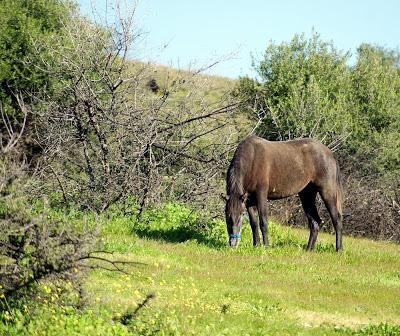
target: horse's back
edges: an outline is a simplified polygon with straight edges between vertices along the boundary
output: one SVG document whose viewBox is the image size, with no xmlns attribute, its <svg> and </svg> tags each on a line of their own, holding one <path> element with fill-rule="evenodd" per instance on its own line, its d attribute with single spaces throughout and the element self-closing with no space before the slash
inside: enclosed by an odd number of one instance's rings
<svg viewBox="0 0 400 336">
<path fill-rule="evenodd" d="M 241 181 L 244 191 L 251 192 L 255 192 L 259 189 L 267 189 L 270 198 L 280 198 L 289 196 L 298 192 L 304 188 L 308 183 L 312 182 L 317 185 L 323 183 L 332 173 L 332 165 L 336 166 L 335 161 L 331 152 L 326 146 L 315 140 L 308 138 L 284 141 L 268 141 L 256 136 L 250 136 L 239 145 L 235 155 L 234 161 L 231 165 L 236 166 L 236 173 L 241 176 L 237 176 Z"/>
<path fill-rule="evenodd" d="M 306 138 L 283 141 L 269 141 L 256 136 L 250 136 L 241 143 L 238 148 L 238 155 L 240 159 L 246 163 L 252 163 L 253 166 L 266 166 L 276 165 L 283 166 L 289 164 L 300 166 L 317 164 L 315 163 L 325 164 L 333 158 L 332 152 L 324 145 L 318 141 L 310 138 Z"/>
</svg>

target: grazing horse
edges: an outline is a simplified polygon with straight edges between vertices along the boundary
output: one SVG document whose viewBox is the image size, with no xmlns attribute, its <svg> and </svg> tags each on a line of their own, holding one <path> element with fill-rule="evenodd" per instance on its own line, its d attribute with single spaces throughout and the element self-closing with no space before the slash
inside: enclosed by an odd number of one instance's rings
<svg viewBox="0 0 400 336">
<path fill-rule="evenodd" d="M 260 241 L 257 222 L 257 213 L 259 218 L 259 226 L 261 230 L 264 246 L 268 246 L 267 200 L 281 199 L 298 193 L 307 218 L 310 230 L 310 234 L 306 250 L 313 250 L 316 241 L 321 220 L 318 214 L 315 202 L 317 193 L 319 193 L 329 213 L 336 232 L 336 251 L 342 250 L 342 188 L 339 167 L 330 149 L 318 142 L 307 138 L 288 141 L 269 141 L 253 135 L 241 142 L 236 150 L 227 172 L 227 194 L 225 212 L 230 245 L 235 247 L 239 244 L 242 225 L 242 214 L 247 209 L 251 226 L 254 246 L 259 245 Z"/>
</svg>

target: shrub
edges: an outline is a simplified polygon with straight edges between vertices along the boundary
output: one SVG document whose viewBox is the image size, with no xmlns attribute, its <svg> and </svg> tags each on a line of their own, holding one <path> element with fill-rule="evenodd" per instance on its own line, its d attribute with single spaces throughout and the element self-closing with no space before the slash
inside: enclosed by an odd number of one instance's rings
<svg viewBox="0 0 400 336">
<path fill-rule="evenodd" d="M 22 292 L 28 293 L 39 281 L 48 278 L 75 279 L 81 266 L 80 261 L 87 257 L 94 241 L 94 230 L 84 224 L 78 225 L 72 221 L 67 221 L 64 215 L 63 219 L 42 208 L 39 214 L 35 214 L 29 204 L 19 202 L 13 199 L 10 205 L 9 200 L 2 199 L 0 203 L 0 281 L 2 295 L 6 297 L 14 296 Z"/>
</svg>

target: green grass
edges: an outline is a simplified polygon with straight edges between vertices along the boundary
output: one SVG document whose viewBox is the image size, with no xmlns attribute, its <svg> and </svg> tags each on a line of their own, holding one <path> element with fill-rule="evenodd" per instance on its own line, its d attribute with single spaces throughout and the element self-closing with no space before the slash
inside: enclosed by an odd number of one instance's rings
<svg viewBox="0 0 400 336">
<path fill-rule="evenodd" d="M 147 211 L 141 224 L 137 224 L 132 217 L 115 216 L 103 221 L 103 243 L 107 249 L 116 251 L 115 259 L 136 262 L 127 267 L 128 275 L 101 270 L 93 270 L 84 282 L 87 305 L 84 309 L 55 307 L 51 304 L 42 304 L 30 318 L 11 316 L 22 325 L 0 323 L 0 332 L 7 331 L 11 335 L 18 335 L 22 332 L 40 335 L 237 335 L 400 335 L 400 245 L 348 237 L 344 238 L 344 253 L 334 252 L 334 236 L 320 233 L 316 252 L 309 253 L 304 250 L 308 232 L 304 230 L 289 228 L 274 224 L 270 225 L 272 248 L 252 248 L 249 225 L 245 225 L 241 245 L 237 250 L 226 247 L 227 239 L 223 222 L 219 219 L 202 226 L 203 218 L 180 205 L 170 204 L 160 209 Z M 128 317 L 150 292 L 156 296 L 132 318 Z M 121 318 L 127 316 L 122 324 Z M 15 315 L 19 311 L 10 311 Z"/>
</svg>

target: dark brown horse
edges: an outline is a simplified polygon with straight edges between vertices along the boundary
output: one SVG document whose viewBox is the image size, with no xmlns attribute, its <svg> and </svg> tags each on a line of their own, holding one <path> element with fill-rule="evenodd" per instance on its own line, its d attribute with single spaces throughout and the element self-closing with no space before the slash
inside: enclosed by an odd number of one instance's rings
<svg viewBox="0 0 400 336">
<path fill-rule="evenodd" d="M 336 251 L 342 250 L 342 188 L 339 167 L 330 150 L 322 144 L 312 139 L 302 139 L 278 142 L 271 142 L 256 136 L 250 136 L 240 143 L 230 164 L 227 174 L 227 197 L 225 210 L 227 227 L 231 246 L 239 245 L 242 222 L 242 214 L 247 209 L 253 236 L 253 242 L 255 246 L 260 244 L 260 240 L 256 218 L 258 214 L 264 245 L 268 247 L 267 199 L 271 200 L 284 198 L 295 194 L 299 195 L 303 208 L 308 219 L 310 234 L 306 250 L 313 250 L 317 238 L 320 221 L 315 202 L 318 192 L 321 196 L 331 217 L 336 233 Z"/>
</svg>

